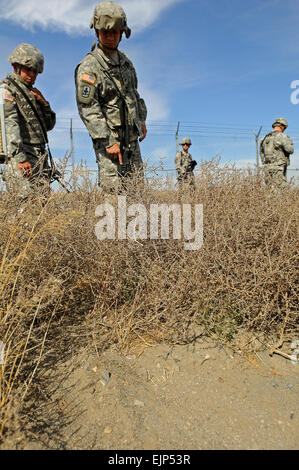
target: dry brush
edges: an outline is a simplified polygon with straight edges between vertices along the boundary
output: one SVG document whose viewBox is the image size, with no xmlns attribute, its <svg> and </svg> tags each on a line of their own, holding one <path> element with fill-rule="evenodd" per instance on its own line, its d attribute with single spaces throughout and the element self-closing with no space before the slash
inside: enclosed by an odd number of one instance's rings
<svg viewBox="0 0 299 470">
<path fill-rule="evenodd" d="M 5 362 L 0 368 L 0 435 L 8 431 L 16 404 L 21 405 L 34 387 L 41 394 L 39 383 L 43 370 L 65 360 L 70 350 L 90 345 L 99 352 L 113 345 L 124 352 L 136 345 L 148 345 L 157 342 L 188 342 L 194 339 L 194 325 L 200 327 L 203 333 L 227 342 L 233 341 L 239 329 L 260 333 L 264 335 L 298 339 L 298 188 L 292 187 L 281 193 L 273 194 L 264 186 L 261 176 L 247 170 L 239 171 L 220 167 L 217 162 L 206 162 L 201 165 L 195 192 L 180 193 L 169 189 L 159 189 L 160 181 L 151 178 L 146 187 L 137 188 L 133 181 L 127 192 L 128 201 L 142 203 L 147 207 L 152 203 L 178 203 L 203 204 L 204 222 L 204 244 L 198 251 L 186 251 L 181 240 L 98 240 L 95 235 L 95 209 L 104 199 L 89 181 L 72 194 L 54 193 L 43 208 L 37 198 L 22 204 L 12 195 L 2 192 L 0 202 L 1 259 L 0 276 L 0 339 L 5 345 Z"/>
</svg>

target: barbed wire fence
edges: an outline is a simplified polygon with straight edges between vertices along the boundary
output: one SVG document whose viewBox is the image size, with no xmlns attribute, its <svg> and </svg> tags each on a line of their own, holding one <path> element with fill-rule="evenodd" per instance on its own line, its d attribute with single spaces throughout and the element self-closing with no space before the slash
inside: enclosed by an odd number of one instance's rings
<svg viewBox="0 0 299 470">
<path fill-rule="evenodd" d="M 218 123 L 211 124 L 204 122 L 196 122 L 148 121 L 147 126 L 148 131 L 147 140 L 151 139 L 157 141 L 157 147 L 161 138 L 169 140 L 169 144 L 173 149 L 172 161 L 174 162 L 174 157 L 178 144 L 178 130 L 180 130 L 180 135 L 191 137 L 198 149 L 203 148 L 207 149 L 211 143 L 222 145 L 234 145 L 252 147 L 252 152 L 248 159 L 251 161 L 251 169 L 257 168 L 261 165 L 259 157 L 259 139 L 263 126 L 259 126 L 259 130 L 256 133 L 253 129 L 258 126 L 244 126 L 228 123 L 225 125 Z M 75 168 L 79 166 L 81 175 L 85 174 L 97 181 L 98 171 L 91 139 L 86 128 L 79 117 L 71 118 L 70 117 L 58 117 L 53 137 L 50 137 L 53 148 L 60 149 L 61 156 L 68 153 L 69 161 L 65 168 L 66 175 L 74 174 Z M 174 184 L 176 180 L 176 171 L 174 167 L 170 167 L 166 168 L 160 165 L 155 170 L 155 172 Z M 299 168 L 292 167 L 288 167 L 288 180 L 293 179 L 298 183 L 299 175 Z M 233 171 L 247 168 L 237 166 L 237 162 L 231 161 L 231 169 L 225 161 L 225 169 Z M 292 138 L 294 145 L 299 144 L 299 137 Z M 161 163 L 165 158 L 169 158 L 161 155 Z M 195 168 L 194 173 L 197 174 L 200 170 Z M 253 155 L 255 148 L 255 157 Z"/>
</svg>

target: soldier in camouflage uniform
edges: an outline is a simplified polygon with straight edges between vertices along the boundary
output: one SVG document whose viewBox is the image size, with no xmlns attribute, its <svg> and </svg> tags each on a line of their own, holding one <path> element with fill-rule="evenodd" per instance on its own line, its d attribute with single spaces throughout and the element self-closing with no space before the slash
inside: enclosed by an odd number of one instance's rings
<svg viewBox="0 0 299 470">
<path fill-rule="evenodd" d="M 265 136 L 261 141 L 260 148 L 260 152 L 261 160 L 264 166 L 265 178 L 265 183 L 271 187 L 272 189 L 283 188 L 287 185 L 287 167 L 290 163 L 289 155 L 293 154 L 294 150 L 293 143 L 290 138 L 290 137 L 283 133 L 288 126 L 286 119 L 282 118 L 278 118 L 272 123 L 273 131 Z"/>
<path fill-rule="evenodd" d="M 146 123 L 147 110 L 143 99 L 141 99 L 137 90 L 137 77 L 135 69 L 129 58 L 122 52 L 118 50 L 119 43 L 124 32 L 126 39 L 130 37 L 131 31 L 128 27 L 125 13 L 121 6 L 113 2 L 101 2 L 95 9 L 91 22 L 90 27 L 94 28 L 98 42 L 80 63 L 75 72 L 77 103 L 79 113 L 92 139 L 99 170 L 99 184 L 104 193 L 116 193 L 121 192 L 123 180 L 121 168 L 125 148 L 130 150 L 131 171 L 142 174 L 142 160 L 138 140 L 142 141 L 146 136 Z"/>
<path fill-rule="evenodd" d="M 6 137 L 7 141 L 8 163 L 5 179 L 7 187 L 17 193 L 20 197 L 25 198 L 35 190 L 41 191 L 44 195 L 48 195 L 50 187 L 50 170 L 47 157 L 45 136 L 38 120 L 23 94 L 24 93 L 36 109 L 45 131 L 53 129 L 56 121 L 56 117 L 49 104 L 38 89 L 33 87 L 38 74 L 43 72 L 44 64 L 44 58 L 42 53 L 32 45 L 23 43 L 18 45 L 8 59 L 14 68 L 14 73 L 9 74 L 0 83 L 3 92 L 4 104 Z"/>
<path fill-rule="evenodd" d="M 177 172 L 177 180 L 179 188 L 183 190 L 183 185 L 193 189 L 195 185 L 195 180 L 193 170 L 194 166 L 193 162 L 197 163 L 192 159 L 192 155 L 189 153 L 189 149 L 192 144 L 191 140 L 188 138 L 183 138 L 179 145 L 181 145 L 183 150 L 177 153 L 175 157 L 175 168 Z"/>
</svg>

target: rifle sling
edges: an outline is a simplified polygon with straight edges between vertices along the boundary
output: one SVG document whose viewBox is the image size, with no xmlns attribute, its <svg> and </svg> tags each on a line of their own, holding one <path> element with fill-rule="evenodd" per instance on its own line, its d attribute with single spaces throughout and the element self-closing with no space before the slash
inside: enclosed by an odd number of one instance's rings
<svg viewBox="0 0 299 470">
<path fill-rule="evenodd" d="M 116 88 L 118 96 L 124 101 L 125 101 L 125 98 L 122 92 L 119 88 L 116 82 L 109 72 L 105 67 L 105 65 L 103 61 L 101 59 L 96 53 L 97 52 L 93 51 L 89 53 L 87 53 L 93 56 L 97 61 L 100 64 L 102 72 L 105 73 L 108 78 L 113 82 Z"/>
<path fill-rule="evenodd" d="M 48 140 L 47 133 L 43 124 L 37 111 L 35 107 L 29 98 L 21 87 L 17 84 L 15 80 L 14 81 L 11 77 L 7 77 L 8 80 L 18 89 L 25 99 L 29 105 L 39 123 L 43 133 L 46 143 L 47 144 L 48 144 Z"/>
<path fill-rule="evenodd" d="M 43 133 L 47 148 L 51 166 L 53 173 L 55 168 L 53 158 L 49 147 L 47 133 L 45 128 L 37 111 L 37 110 L 29 98 L 24 91 L 11 77 L 7 77 L 8 80 L 18 89 L 25 99 L 32 110 L 35 116 L 39 123 Z"/>
<path fill-rule="evenodd" d="M 105 67 L 105 65 L 101 59 L 95 51 L 91 51 L 93 52 L 87 53 L 91 55 L 96 59 L 100 66 L 102 72 L 114 83 L 117 93 L 117 94 L 122 101 L 122 108 L 123 108 L 120 113 L 122 123 L 122 127 L 124 127 L 125 131 L 125 146 L 129 146 L 129 135 L 127 127 L 126 117 L 127 105 L 125 99 L 125 98 L 122 92 L 119 88 L 116 82 L 109 72 Z"/>
</svg>

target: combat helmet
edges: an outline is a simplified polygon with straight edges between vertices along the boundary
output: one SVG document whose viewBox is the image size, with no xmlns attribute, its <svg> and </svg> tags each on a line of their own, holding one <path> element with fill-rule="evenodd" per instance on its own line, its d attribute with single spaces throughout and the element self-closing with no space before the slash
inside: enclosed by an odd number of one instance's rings
<svg viewBox="0 0 299 470">
<path fill-rule="evenodd" d="M 286 129 L 288 127 L 288 123 L 286 119 L 279 117 L 281 118 L 277 118 L 273 123 L 272 125 L 273 129 L 274 127 L 283 125 Z"/>
<path fill-rule="evenodd" d="M 20 43 L 14 50 L 10 55 L 8 59 L 11 64 L 18 64 L 30 68 L 34 69 L 37 73 L 42 73 L 44 68 L 44 57 L 42 53 L 34 46 L 26 43 Z"/>
<path fill-rule="evenodd" d="M 191 147 L 192 143 L 190 138 L 183 138 L 179 145 L 183 145 L 182 146 L 186 144 L 190 145 Z"/>
<path fill-rule="evenodd" d="M 96 30 L 107 29 L 105 30 L 113 29 L 117 29 L 121 31 L 121 32 L 125 32 L 126 38 L 129 38 L 131 34 L 131 29 L 127 25 L 127 20 L 126 15 L 122 7 L 116 3 L 111 1 L 99 3 L 96 7 L 90 23 L 90 28 L 94 28 Z"/>
</svg>

